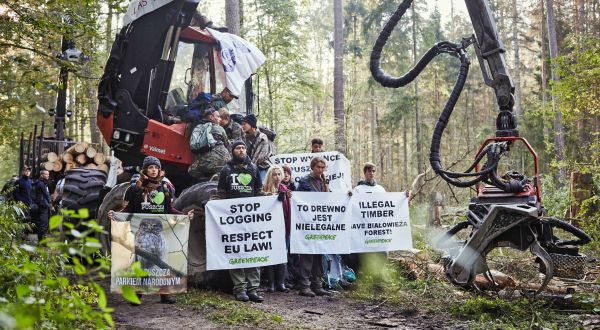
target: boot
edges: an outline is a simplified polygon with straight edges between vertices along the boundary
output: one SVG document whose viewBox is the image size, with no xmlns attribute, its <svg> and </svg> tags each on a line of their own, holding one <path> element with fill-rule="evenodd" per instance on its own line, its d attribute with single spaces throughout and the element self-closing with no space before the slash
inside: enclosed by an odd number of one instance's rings
<svg viewBox="0 0 600 330">
<path fill-rule="evenodd" d="M 261 303 L 264 301 L 264 298 L 256 293 L 252 293 L 248 295 L 250 301 L 254 302 Z"/>
<path fill-rule="evenodd" d="M 240 292 L 242 293 L 235 294 L 235 299 L 239 301 L 245 302 L 249 300 L 249 299 L 248 295 L 244 292 Z"/>
<path fill-rule="evenodd" d="M 310 290 L 311 289 L 307 287 L 305 288 L 304 288 L 299 291 L 299 295 L 309 297 L 315 297 L 315 293 L 314 292 Z"/>
<path fill-rule="evenodd" d="M 279 264 L 281 265 L 272 266 L 277 268 L 275 274 L 275 287 L 276 291 L 283 292 L 289 292 L 289 287 L 288 289 L 285 285 L 285 276 L 287 272 L 287 264 Z"/>
<path fill-rule="evenodd" d="M 313 290 L 314 293 L 319 296 L 330 296 L 334 295 L 332 293 L 327 291 L 322 288 L 318 288 Z"/>
<path fill-rule="evenodd" d="M 175 298 L 171 297 L 171 295 L 169 294 L 161 294 L 161 303 L 170 304 L 175 304 L 176 302 Z"/>
<path fill-rule="evenodd" d="M 275 292 L 275 266 L 267 266 L 266 269 L 266 276 L 269 283 L 266 291 L 269 292 Z"/>
</svg>

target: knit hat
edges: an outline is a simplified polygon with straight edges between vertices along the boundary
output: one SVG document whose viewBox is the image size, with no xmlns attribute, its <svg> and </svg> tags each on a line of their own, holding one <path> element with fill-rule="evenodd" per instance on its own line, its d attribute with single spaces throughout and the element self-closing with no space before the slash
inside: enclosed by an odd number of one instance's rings
<svg viewBox="0 0 600 330">
<path fill-rule="evenodd" d="M 290 167 L 287 165 L 283 165 L 281 166 L 283 170 L 283 171 L 288 173 L 291 177 L 292 174 L 292 171 Z"/>
<path fill-rule="evenodd" d="M 242 118 L 241 120 L 248 123 L 251 127 L 256 128 L 257 128 L 257 117 L 252 113 Z"/>
<path fill-rule="evenodd" d="M 159 159 L 155 157 L 151 156 L 148 156 L 144 159 L 142 168 L 145 169 L 146 169 L 151 165 L 155 165 L 159 167 L 160 170 L 161 168 L 161 164 Z"/>
<path fill-rule="evenodd" d="M 237 146 L 242 145 L 245 147 L 246 147 L 246 144 L 242 141 L 235 141 L 234 143 L 233 141 L 232 148 L 232 154 L 233 152 Z"/>
<path fill-rule="evenodd" d="M 215 112 L 217 112 L 217 110 L 211 107 L 210 107 L 206 109 L 203 115 L 204 118 L 207 118 Z"/>
</svg>

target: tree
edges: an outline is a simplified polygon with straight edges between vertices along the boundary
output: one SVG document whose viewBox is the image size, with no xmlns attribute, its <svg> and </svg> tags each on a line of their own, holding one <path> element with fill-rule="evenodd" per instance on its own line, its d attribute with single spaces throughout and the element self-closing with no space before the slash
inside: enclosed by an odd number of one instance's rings
<svg viewBox="0 0 600 330">
<path fill-rule="evenodd" d="M 240 28 L 240 15 L 239 0 L 225 0 L 225 8 L 226 26 L 231 34 L 234 34 L 241 37 Z"/>
<path fill-rule="evenodd" d="M 336 129 L 336 147 L 339 152 L 344 154 L 346 153 L 345 146 L 344 105 L 344 88 L 343 65 L 343 23 L 342 0 L 334 0 L 334 113 Z"/>
</svg>

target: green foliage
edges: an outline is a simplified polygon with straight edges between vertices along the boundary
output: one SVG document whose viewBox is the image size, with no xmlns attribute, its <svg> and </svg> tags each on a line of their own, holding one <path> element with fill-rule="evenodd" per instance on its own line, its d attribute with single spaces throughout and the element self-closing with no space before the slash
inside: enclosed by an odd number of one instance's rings
<svg viewBox="0 0 600 330">
<path fill-rule="evenodd" d="M 50 235 L 38 247 L 23 239 L 23 233 L 28 227 L 19 221 L 23 211 L 20 204 L 0 203 L 0 250 L 2 254 L 0 261 L 0 328 L 7 329 L 73 329 L 114 327 L 114 323 L 110 314 L 113 309 L 108 307 L 105 291 L 94 280 L 105 277 L 111 268 L 108 261 L 92 257 L 100 247 L 99 241 L 93 237 L 94 233 L 103 231 L 95 221 L 82 221 L 79 227 L 84 231 L 77 231 L 72 223 L 62 222 L 62 216 L 55 216 L 50 220 L 52 229 L 61 224 L 76 238 L 68 243 L 54 241 Z"/>
<path fill-rule="evenodd" d="M 569 186 L 557 187 L 556 178 L 551 175 L 540 175 L 540 189 L 543 206 L 548 210 L 548 216 L 561 217 L 564 215 L 570 201 Z"/>
</svg>

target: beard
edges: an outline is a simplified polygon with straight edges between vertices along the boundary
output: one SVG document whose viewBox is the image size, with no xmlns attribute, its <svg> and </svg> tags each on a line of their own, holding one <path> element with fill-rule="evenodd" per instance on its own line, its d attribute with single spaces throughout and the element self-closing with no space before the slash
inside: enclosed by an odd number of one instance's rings
<svg viewBox="0 0 600 330">
<path fill-rule="evenodd" d="M 234 152 L 233 157 L 234 162 L 239 164 L 243 163 L 246 157 L 244 156 L 246 155 L 241 156 L 240 154 L 235 154 Z"/>
</svg>

